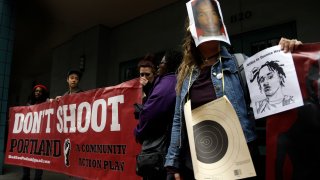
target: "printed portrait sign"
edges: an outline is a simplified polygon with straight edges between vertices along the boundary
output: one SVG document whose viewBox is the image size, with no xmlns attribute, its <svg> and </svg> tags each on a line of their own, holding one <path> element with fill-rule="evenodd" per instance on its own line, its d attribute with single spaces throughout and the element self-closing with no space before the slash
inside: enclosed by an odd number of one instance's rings
<svg viewBox="0 0 320 180">
<path fill-rule="evenodd" d="M 141 146 L 135 142 L 133 130 L 136 126 L 137 122 L 134 118 L 134 109 L 133 104 L 141 101 L 141 88 L 138 78 L 112 87 L 101 88 L 61 97 L 59 101 L 45 102 L 37 105 L 12 107 L 10 109 L 9 120 L 8 139 L 5 157 L 5 163 L 52 171 L 86 179 L 142 179 L 135 174 L 135 157 L 139 153 Z"/>
<path fill-rule="evenodd" d="M 223 17 L 221 11 L 219 2 L 216 0 L 192 0 L 186 3 L 189 19 L 189 27 L 192 35 L 195 42 L 196 46 L 204 42 L 213 40 L 218 41 L 222 41 L 231 44 L 224 24 Z"/>
<path fill-rule="evenodd" d="M 291 53 L 285 53 L 280 50 L 280 46 L 274 46 L 259 52 L 246 60 L 244 63 L 244 68 L 247 82 L 250 94 L 251 102 L 251 106 L 254 111 L 254 115 L 256 119 L 281 112 L 298 107 L 303 105 L 303 101 Z"/>
</svg>

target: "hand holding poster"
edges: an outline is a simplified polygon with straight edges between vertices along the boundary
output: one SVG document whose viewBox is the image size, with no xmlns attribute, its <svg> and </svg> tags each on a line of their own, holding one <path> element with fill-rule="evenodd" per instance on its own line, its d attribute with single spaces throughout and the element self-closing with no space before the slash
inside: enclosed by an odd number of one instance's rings
<svg viewBox="0 0 320 180">
<path fill-rule="evenodd" d="M 281 112 L 298 107 L 303 105 L 303 102 L 301 93 L 291 53 L 285 53 L 280 50 L 280 46 L 273 46 L 257 53 L 251 57 L 247 59 L 244 63 L 244 68 L 247 82 L 250 93 L 251 103 L 254 113 L 255 118 L 260 118 Z"/>
<path fill-rule="evenodd" d="M 134 79 L 112 87 L 96 89 L 76 94 L 68 95 L 61 97 L 59 101 L 48 102 L 30 106 L 22 106 L 10 108 L 9 121 L 9 132 L 5 159 L 5 163 L 12 164 L 53 171 L 62 173 L 87 179 L 140 179 L 135 173 L 135 156 L 139 153 L 140 147 L 134 140 L 133 130 L 137 123 L 134 117 L 134 112 L 133 104 L 141 101 L 141 88 L 138 80 Z"/>
</svg>

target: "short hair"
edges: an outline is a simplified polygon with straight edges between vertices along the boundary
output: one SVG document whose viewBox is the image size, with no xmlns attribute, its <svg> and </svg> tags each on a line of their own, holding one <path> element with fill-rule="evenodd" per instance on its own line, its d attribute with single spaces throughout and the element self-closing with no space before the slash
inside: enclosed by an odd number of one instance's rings
<svg viewBox="0 0 320 180">
<path fill-rule="evenodd" d="M 33 87 L 33 91 L 35 91 L 35 89 L 39 87 L 45 91 L 49 92 L 47 91 L 49 91 L 47 87 L 44 85 L 39 83 L 37 84 Z"/>
<path fill-rule="evenodd" d="M 192 8 L 194 12 L 194 18 L 196 27 L 200 28 L 200 26 L 197 18 L 198 14 L 197 7 L 201 2 L 208 2 L 206 3 L 210 2 L 212 5 L 213 9 L 216 13 L 218 17 L 219 21 L 219 25 L 221 29 L 223 26 L 222 20 L 219 10 L 218 6 L 216 1 L 212 0 L 196 0 L 195 2 L 194 0 L 193 8 Z"/>
<path fill-rule="evenodd" d="M 42 84 L 38 83 L 32 88 L 32 92 L 29 96 L 28 99 L 28 104 L 31 105 L 35 104 L 37 102 L 45 102 L 49 96 L 49 91 L 48 87 Z M 38 87 L 42 89 L 42 95 L 38 98 L 40 99 L 36 99 L 35 95 L 35 91 Z"/>
<path fill-rule="evenodd" d="M 153 73 L 155 73 L 156 69 L 155 66 L 156 68 L 154 61 L 155 61 L 155 57 L 154 54 L 149 53 L 145 55 L 144 58 L 141 59 L 138 63 L 138 71 L 139 71 L 141 67 L 149 67 L 151 68 Z"/>
<path fill-rule="evenodd" d="M 71 74 L 75 74 L 78 75 L 79 79 L 80 80 L 82 76 L 82 75 L 81 71 L 80 71 L 76 69 L 73 69 L 69 70 L 67 74 L 67 77 L 68 79 Z"/>
<path fill-rule="evenodd" d="M 183 57 L 181 52 L 179 51 L 173 50 L 169 50 L 167 51 L 166 51 L 164 56 L 166 61 L 167 71 L 170 72 L 176 72 L 178 68 L 181 63 Z"/>
</svg>

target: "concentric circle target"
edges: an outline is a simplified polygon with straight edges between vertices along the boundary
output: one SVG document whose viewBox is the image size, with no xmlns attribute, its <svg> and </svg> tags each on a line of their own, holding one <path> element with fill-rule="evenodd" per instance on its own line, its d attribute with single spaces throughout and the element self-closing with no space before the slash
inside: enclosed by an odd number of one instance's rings
<svg viewBox="0 0 320 180">
<path fill-rule="evenodd" d="M 204 163 L 209 164 L 217 162 L 223 158 L 227 151 L 228 147 L 228 138 L 227 133 L 223 127 L 218 123 L 214 121 L 210 120 L 205 120 L 193 126 L 194 136 L 195 146 L 197 158 L 200 162 Z"/>
</svg>

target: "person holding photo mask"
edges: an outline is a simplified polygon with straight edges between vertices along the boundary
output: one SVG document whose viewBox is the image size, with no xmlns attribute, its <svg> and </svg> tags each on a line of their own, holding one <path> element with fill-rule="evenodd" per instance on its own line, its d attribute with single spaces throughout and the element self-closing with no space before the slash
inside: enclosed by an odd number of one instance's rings
<svg viewBox="0 0 320 180">
<path fill-rule="evenodd" d="M 191 101 L 191 108 L 193 109 L 226 95 L 236 112 L 242 128 L 255 167 L 258 175 L 252 179 L 261 179 L 261 170 L 257 165 L 257 157 L 259 153 L 258 147 L 256 143 L 255 124 L 254 120 L 250 118 L 247 109 L 243 90 L 240 81 L 235 57 L 230 54 L 227 50 L 225 43 L 215 40 L 211 40 L 203 42 L 197 46 L 190 30 L 189 21 L 186 22 L 186 32 L 183 45 L 183 59 L 178 69 L 177 84 L 176 89 L 177 95 L 176 99 L 175 112 L 173 120 L 170 145 L 166 157 L 165 167 L 169 173 L 174 175 L 174 179 L 179 180 L 185 180 L 194 179 L 194 175 L 189 144 L 188 135 L 186 128 L 186 122 L 184 114 L 184 107 L 187 95 Z M 290 52 L 303 43 L 300 41 L 281 38 L 279 44 L 284 52 Z M 222 83 L 222 75 L 224 79 L 224 89 Z"/>
<path fill-rule="evenodd" d="M 198 37 L 203 36 L 217 36 L 224 35 L 223 30 L 223 26 L 222 19 L 220 15 L 219 10 L 217 5 L 214 1 L 210 0 L 196 0 L 198 1 L 194 1 L 193 8 L 195 22 L 197 29 L 197 33 Z"/>
</svg>

